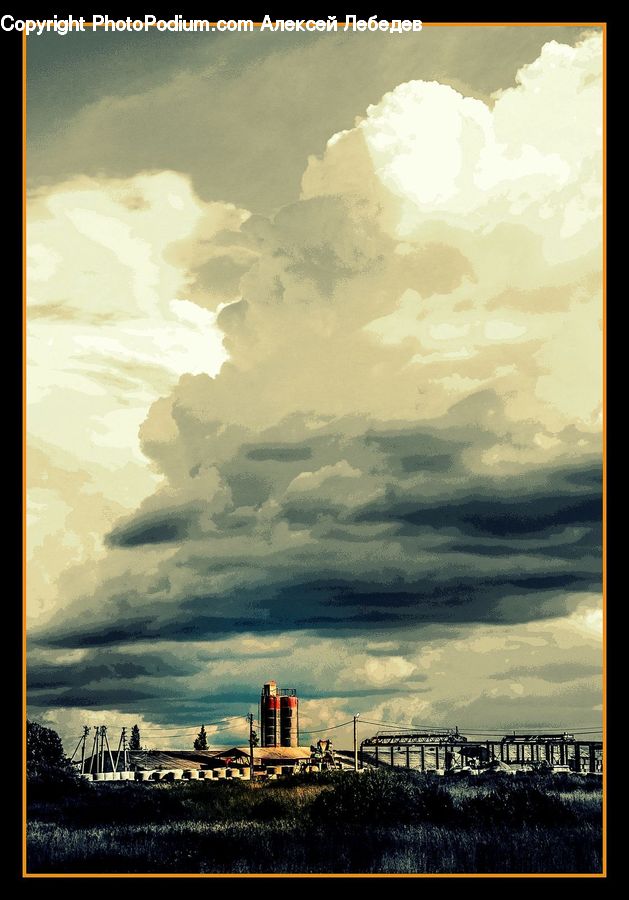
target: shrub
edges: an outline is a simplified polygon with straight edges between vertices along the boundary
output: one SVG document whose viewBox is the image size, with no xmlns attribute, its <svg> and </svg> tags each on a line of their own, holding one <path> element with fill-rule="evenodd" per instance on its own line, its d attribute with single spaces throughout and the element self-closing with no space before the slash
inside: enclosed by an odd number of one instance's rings
<svg viewBox="0 0 629 900">
<path fill-rule="evenodd" d="M 465 799 L 461 805 L 462 815 L 469 823 L 514 825 L 521 824 L 562 824 L 574 821 L 574 815 L 571 809 L 563 803 L 558 795 L 547 791 L 530 782 L 507 781 L 503 780 L 492 785 L 490 789 L 482 795 L 476 794 Z"/>
<path fill-rule="evenodd" d="M 454 811 L 454 803 L 447 789 L 437 782 L 411 773 L 376 770 L 366 772 L 360 775 L 346 774 L 329 790 L 323 791 L 312 805 L 311 814 L 315 821 L 330 823 L 338 822 L 353 823 L 371 822 L 375 824 L 392 822 L 407 823 L 422 821 L 445 822 L 452 818 Z"/>
<path fill-rule="evenodd" d="M 54 730 L 27 719 L 26 728 L 26 773 L 29 800 L 55 800 L 80 790 L 77 773 L 65 755 L 60 737 Z"/>
</svg>

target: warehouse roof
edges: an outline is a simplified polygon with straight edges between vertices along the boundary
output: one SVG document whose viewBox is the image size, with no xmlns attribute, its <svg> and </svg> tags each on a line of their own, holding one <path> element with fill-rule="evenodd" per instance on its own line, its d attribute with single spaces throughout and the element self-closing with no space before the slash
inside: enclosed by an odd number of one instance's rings
<svg viewBox="0 0 629 900">
<path fill-rule="evenodd" d="M 263 759 L 271 759 L 284 760 L 288 761 L 309 758 L 311 754 L 310 747 L 256 747 L 254 750 L 254 760 Z M 247 756 L 250 751 L 246 748 Z"/>
<path fill-rule="evenodd" d="M 254 757 L 254 761 L 266 760 L 291 761 L 309 758 L 311 752 L 309 748 L 303 747 L 255 747 L 253 753 Z M 243 756 L 249 758 L 249 746 L 242 746 L 240 747 L 234 747 L 223 750 L 218 750 L 211 751 L 211 756 L 215 758 L 226 758 L 230 757 L 233 759 Z"/>
<path fill-rule="evenodd" d="M 127 751 L 127 757 L 129 765 L 134 768 L 151 769 L 198 769 L 207 764 L 209 759 L 215 756 L 215 752 L 205 751 L 159 750 L 141 750 L 139 751 Z M 111 770 L 111 762 L 108 754 L 104 754 L 105 771 Z M 92 756 L 85 759 L 85 770 L 90 771 Z M 112 751 L 114 762 L 116 761 L 117 753 Z M 95 768 L 98 761 L 95 759 Z"/>
</svg>

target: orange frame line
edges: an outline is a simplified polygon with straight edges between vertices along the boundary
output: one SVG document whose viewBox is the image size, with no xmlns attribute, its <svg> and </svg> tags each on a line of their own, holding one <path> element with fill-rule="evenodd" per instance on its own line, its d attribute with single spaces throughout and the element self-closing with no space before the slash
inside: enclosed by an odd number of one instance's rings
<svg viewBox="0 0 629 900">
<path fill-rule="evenodd" d="M 26 690 L 26 515 L 27 462 L 26 457 L 26 313 L 27 291 L 26 243 L 27 103 L 27 36 L 23 31 L 22 38 L 22 503 L 23 510 L 22 529 L 22 701 L 23 724 L 22 745 L 23 759 L 22 780 L 22 878 L 277 878 L 354 878 L 359 877 L 384 878 L 607 878 L 607 761 L 605 756 L 603 763 L 602 815 L 602 871 L 598 873 L 317 873 L 204 873 L 28 873 L 27 868 L 26 743 L 27 696 Z M 603 629 L 602 642 L 603 669 L 602 718 L 603 744 L 607 745 L 607 543 L 607 346 L 607 133 L 607 22 L 557 22 L 473 22 L 422 22 L 423 27 L 491 27 L 498 26 L 521 27 L 548 26 L 601 27 L 603 40 L 602 185 L 603 206 L 602 229 L 602 308 L 603 333 L 602 337 L 603 429 L 602 437 L 603 449 L 602 469 L 603 483 L 602 512 L 603 555 L 602 576 L 603 587 L 602 622 Z M 253 27 L 260 27 L 262 23 L 255 22 Z M 93 23 L 86 23 L 86 27 L 93 27 Z M 341 27 L 346 27 L 346 23 L 337 23 Z"/>
<path fill-rule="evenodd" d="M 422 28 L 427 27 L 538 27 L 597 27 L 606 28 L 606 22 L 476 22 L 467 22 L 463 21 L 457 22 L 428 22 L 422 20 Z M 84 26 L 88 28 L 105 28 L 104 24 L 95 25 L 92 21 L 85 21 Z M 337 28 L 348 28 L 348 22 L 337 22 Z M 252 22 L 254 28 L 260 28 L 264 22 Z M 209 20 L 208 24 L 212 27 L 216 27 L 218 22 Z M 185 23 L 202 20 L 183 19 Z M 156 27 L 156 23 L 149 23 L 148 28 Z M 246 32 L 225 31 L 233 34 Z M 313 34 L 317 33 L 322 34 L 327 32 L 306 32 Z M 165 19 L 161 21 L 177 21 L 174 19 Z M 110 19 L 113 22 L 122 20 Z M 134 21 L 143 21 L 141 19 L 131 20 Z"/>
<path fill-rule="evenodd" d="M 27 873 L 24 877 L 33 878 L 172 878 L 294 878 L 360 878 L 364 877 L 375 878 L 526 878 L 602 878 L 602 873 L 398 873 L 273 873 L 198 873 L 102 873 Z"/>
<path fill-rule="evenodd" d="M 26 81 L 27 67 L 26 63 L 27 37 L 24 31 L 22 37 L 22 253 L 22 437 L 22 621 L 22 687 L 23 709 L 22 758 L 22 800 L 23 818 L 22 841 L 23 877 L 27 877 L 26 867 L 27 855 L 27 811 L 26 788 L 26 731 L 27 709 L 26 658 L 26 593 L 27 589 L 26 574 L 27 532 L 26 519 L 27 463 L 26 452 L 27 440 L 26 418 L 27 404 L 26 381 L 26 312 L 27 290 L 26 283 L 27 269 L 26 188 L 26 165 L 27 161 L 26 148 L 27 127 L 26 110 Z"/>
</svg>

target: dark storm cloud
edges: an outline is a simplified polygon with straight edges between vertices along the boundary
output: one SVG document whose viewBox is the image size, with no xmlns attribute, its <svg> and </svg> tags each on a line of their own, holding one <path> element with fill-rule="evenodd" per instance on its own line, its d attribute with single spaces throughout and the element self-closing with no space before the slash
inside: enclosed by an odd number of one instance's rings
<svg viewBox="0 0 629 900">
<path fill-rule="evenodd" d="M 306 699 L 337 699 L 342 700 L 346 697 L 369 697 L 373 698 L 386 697 L 392 695 L 416 694 L 426 692 L 428 688 L 418 688 L 414 682 L 426 681 L 426 676 L 414 674 L 413 679 L 414 684 L 412 688 L 405 688 L 400 684 L 389 688 L 379 687 L 360 689 L 327 690 L 314 687 L 298 688 L 298 693 L 301 698 Z"/>
<path fill-rule="evenodd" d="M 527 472 L 527 477 L 504 477 L 499 479 L 468 473 L 462 456 L 474 444 L 477 449 L 490 446 L 497 440 L 495 432 L 482 428 L 473 435 L 461 427 L 438 431 L 430 426 L 381 431 L 369 429 L 354 437 L 350 434 L 357 424 L 341 421 L 307 442 L 245 444 L 217 466 L 234 502 L 229 507 L 212 514 L 219 528 L 215 535 L 232 528 L 256 530 L 259 507 L 272 497 L 282 505 L 277 515 L 293 525 L 322 523 L 333 516 L 333 526 L 378 524 L 395 526 L 395 534 L 413 536 L 423 529 L 452 529 L 471 538 L 537 538 L 539 549 L 564 526 L 595 526 L 601 519 L 601 465 L 585 461 L 580 466 L 546 467 Z M 110 532 L 108 542 L 122 547 L 154 542 L 156 535 L 172 541 L 199 536 L 199 501 L 183 506 L 140 513 Z M 367 479 L 374 478 L 380 491 L 377 498 L 346 496 L 355 486 L 342 472 L 329 490 L 297 490 L 294 479 L 303 472 L 312 473 L 343 460 Z M 483 407 L 495 402 L 494 394 L 476 395 L 468 406 Z M 202 464 L 190 471 L 194 479 Z M 512 553 L 518 545 L 506 545 Z"/>
<path fill-rule="evenodd" d="M 124 574 L 107 577 L 97 595 L 104 611 L 79 620 L 64 612 L 34 639 L 53 646 L 83 647 L 162 639 L 186 641 L 228 636 L 243 631 L 265 634 L 299 630 L 347 634 L 441 623 L 516 623 L 566 614 L 566 594 L 598 591 L 600 586 L 601 468 L 587 460 L 571 465 L 540 467 L 521 475 L 494 477 L 469 471 L 465 459 L 471 442 L 464 427 L 363 428 L 362 434 L 328 426 L 304 442 L 294 420 L 282 430 L 293 432 L 294 441 L 277 441 L 276 429 L 255 444 L 246 438 L 215 468 L 214 493 L 201 503 L 202 479 L 188 505 L 182 502 L 186 489 L 169 493 L 166 502 L 155 494 L 136 516 L 116 527 L 107 540 L 124 568 Z M 170 552 L 153 567 L 133 571 L 143 547 L 151 547 L 159 539 Z M 497 438 L 489 429 L 476 431 L 476 446 L 491 445 Z"/>
<path fill-rule="evenodd" d="M 491 719 L 502 730 L 545 727 L 555 730 L 566 726 L 574 728 L 575 724 L 581 726 L 597 723 L 600 713 L 596 711 L 601 702 L 601 693 L 599 688 L 576 685 L 544 695 L 537 694 L 532 704 L 530 696 L 494 696 L 488 693 L 484 693 L 465 706 L 445 701 L 435 705 L 441 715 L 452 721 L 457 721 L 462 729 L 472 729 Z"/>
<path fill-rule="evenodd" d="M 105 655 L 94 654 L 87 662 L 75 663 L 57 663 L 43 662 L 34 654 L 28 657 L 27 682 L 29 690 L 51 689 L 76 685 L 96 684 L 110 680 L 123 679 L 154 678 L 188 676 L 200 670 L 200 665 L 192 659 L 176 657 L 174 654 L 145 651 L 139 654 L 133 653 L 119 653 L 109 650 Z"/>
<path fill-rule="evenodd" d="M 174 517 L 170 516 L 166 518 L 154 518 L 146 522 L 139 521 L 132 526 L 125 529 L 122 537 L 119 536 L 119 532 L 116 528 L 108 535 L 107 540 L 108 545 L 135 546 L 149 544 L 164 543 L 183 540 L 188 534 L 188 519 L 183 515 L 179 521 Z"/>
<path fill-rule="evenodd" d="M 601 665 L 590 664 L 572 661 L 545 664 L 538 666 L 533 665 L 529 666 L 522 665 L 511 668 L 503 672 L 497 673 L 492 677 L 499 680 L 506 679 L 512 679 L 520 676 L 524 677 L 541 679 L 548 682 L 557 683 L 564 683 L 584 678 L 590 678 L 601 675 L 603 670 Z"/>
<path fill-rule="evenodd" d="M 111 706 L 123 709 L 128 706 L 136 708 L 140 703 L 143 708 L 148 700 L 155 699 L 157 693 L 139 689 L 130 688 L 117 680 L 108 685 L 100 684 L 91 688 L 75 688 L 58 691 L 33 691 L 30 697 L 30 701 L 34 706 L 68 708 L 101 708 Z M 159 697 L 170 700 L 177 698 L 162 683 L 159 689 Z"/>
<path fill-rule="evenodd" d="M 476 496 L 458 505 L 454 504 L 445 508 L 441 504 L 405 512 L 409 504 L 405 504 L 397 512 L 387 509 L 366 514 L 367 521 L 374 518 L 380 521 L 395 518 L 417 528 L 425 525 L 436 528 L 454 527 L 471 535 L 492 535 L 496 537 L 509 537 L 521 534 L 544 534 L 561 526 L 597 523 L 601 518 L 602 502 L 600 495 L 577 500 L 563 496 L 534 495 L 529 498 L 519 498 L 519 502 L 488 500 Z"/>
<path fill-rule="evenodd" d="M 269 461 L 288 462 L 309 460 L 312 456 L 311 448 L 307 447 L 291 446 L 278 447 L 270 446 L 263 446 L 247 450 L 246 455 L 248 459 L 260 462 Z"/>
<path fill-rule="evenodd" d="M 251 681 L 212 674 L 209 668 L 206 677 L 194 679 L 201 669 L 194 661 L 208 656 L 202 649 L 179 658 L 168 652 L 160 654 L 150 649 L 135 648 L 131 662 L 123 659 L 128 655 L 93 649 L 76 664 L 32 662 L 29 667 L 29 693 L 32 706 L 71 709 L 113 708 L 131 711 L 141 705 L 144 716 L 155 722 L 184 723 L 210 721 L 231 715 L 241 716 L 256 700 Z M 414 674 L 412 686 L 405 684 L 405 679 L 399 678 L 395 686 L 377 686 L 355 687 L 349 685 L 344 689 L 327 688 L 298 676 L 292 682 L 301 700 L 341 700 L 353 698 L 373 701 L 399 695 L 424 693 L 429 689 L 420 685 L 427 676 Z M 277 653 L 258 654 L 257 659 L 277 658 Z M 231 658 L 228 650 L 222 659 Z M 169 711 L 165 715 L 165 703 Z M 221 740 L 226 738 L 221 731 Z"/>
<path fill-rule="evenodd" d="M 182 693 L 186 680 L 199 672 L 203 665 L 192 656 L 143 648 L 121 653 L 110 648 L 105 651 L 95 649 L 75 662 L 42 659 L 35 648 L 29 655 L 27 669 L 27 684 L 30 701 L 34 706 L 51 706 L 67 708 L 90 708 L 113 706 L 120 708 L 142 704 L 143 707 L 164 698 L 175 701 Z"/>
</svg>

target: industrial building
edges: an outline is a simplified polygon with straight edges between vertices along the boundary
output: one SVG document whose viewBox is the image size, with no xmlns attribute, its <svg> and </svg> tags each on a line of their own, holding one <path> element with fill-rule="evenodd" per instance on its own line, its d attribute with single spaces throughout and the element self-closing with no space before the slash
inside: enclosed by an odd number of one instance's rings
<svg viewBox="0 0 629 900">
<path fill-rule="evenodd" d="M 123 727 L 116 752 L 110 748 L 106 726 L 95 726 L 92 750 L 88 755 L 87 740 L 90 729 L 86 727 L 71 759 L 83 777 L 99 781 L 122 779 L 146 781 L 174 780 L 184 778 L 274 778 L 302 772 L 319 772 L 327 769 L 404 768 L 440 774 L 463 772 L 478 774 L 488 772 L 567 771 L 600 776 L 603 768 L 603 743 L 567 733 L 508 734 L 481 740 L 466 737 L 455 727 L 437 731 L 418 728 L 406 733 L 384 730 L 360 742 L 360 763 L 358 767 L 358 746 L 354 729 L 354 752 L 334 750 L 328 737 L 319 739 L 316 746 L 302 747 L 299 740 L 299 700 L 294 688 L 279 688 L 276 681 L 270 680 L 263 685 L 260 696 L 259 715 L 260 746 L 256 746 L 252 714 L 248 714 L 250 745 L 202 750 L 131 750 L 127 748 L 126 731 Z"/>
<path fill-rule="evenodd" d="M 423 772 L 428 771 L 444 772 L 465 769 L 480 771 L 492 768 L 503 771 L 527 771 L 544 770 L 601 773 L 603 766 L 603 742 L 577 738 L 570 733 L 526 734 L 508 734 L 498 738 L 482 740 L 469 740 L 455 728 L 441 731 L 416 730 L 409 733 L 380 732 L 362 741 L 360 747 L 360 757 L 363 765 L 412 768 Z"/>
<path fill-rule="evenodd" d="M 266 747 L 299 747 L 299 703 L 295 689 L 278 688 L 276 681 L 271 680 L 263 685 L 260 700 L 261 746 Z"/>
<path fill-rule="evenodd" d="M 274 680 L 264 683 L 261 691 L 259 713 L 261 746 L 235 746 L 224 749 L 198 750 L 128 750 L 123 732 L 116 752 L 110 748 L 105 725 L 96 728 L 91 755 L 87 755 L 87 727 L 75 751 L 81 750 L 80 772 L 83 776 L 101 780 L 131 779 L 142 780 L 168 780 L 184 778 L 241 777 L 250 778 L 252 773 L 272 777 L 291 774 L 295 771 L 321 769 L 322 762 L 312 747 L 299 747 L 299 701 L 294 688 L 280 688 Z"/>
<path fill-rule="evenodd" d="M 81 766 L 81 774 L 96 781 L 121 780 L 141 780 L 154 781 L 204 778 L 210 780 L 214 778 L 251 778 L 251 756 L 249 746 L 235 746 L 230 748 L 201 751 L 167 750 L 153 750 L 127 751 L 124 760 L 115 753 L 86 757 Z M 310 762 L 311 753 L 310 748 L 256 748 L 253 752 L 253 769 L 255 774 L 266 777 L 291 774 Z"/>
</svg>

